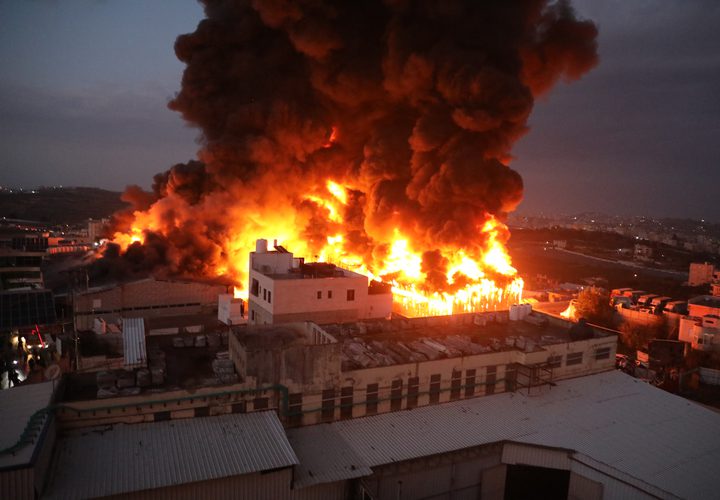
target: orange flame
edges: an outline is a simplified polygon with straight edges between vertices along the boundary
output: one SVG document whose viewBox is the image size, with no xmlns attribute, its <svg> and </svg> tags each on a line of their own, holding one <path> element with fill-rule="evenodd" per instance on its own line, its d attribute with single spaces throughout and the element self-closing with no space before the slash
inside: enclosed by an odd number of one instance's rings
<svg viewBox="0 0 720 500">
<path fill-rule="evenodd" d="M 447 262 L 446 283 L 442 290 L 430 290 L 427 284 L 427 275 L 423 268 L 422 251 L 414 246 L 412 239 L 399 228 L 394 228 L 383 252 L 368 257 L 354 251 L 350 243 L 344 222 L 350 187 L 334 180 L 327 180 L 304 197 L 304 201 L 316 207 L 318 212 L 325 217 L 329 235 L 322 241 L 309 242 L 302 231 L 307 224 L 306 215 L 294 207 L 280 204 L 269 207 L 244 208 L 237 218 L 243 220 L 243 229 L 234 232 L 222 242 L 223 252 L 211 271 L 217 276 L 230 277 L 236 284 L 233 296 L 247 299 L 247 270 L 249 254 L 258 238 L 275 239 L 298 256 L 334 263 L 353 271 L 367 275 L 370 279 L 391 284 L 394 296 L 394 306 L 397 312 L 407 316 L 426 316 L 485 311 L 505 308 L 522 300 L 523 281 L 512 266 L 500 235 L 507 228 L 491 215 L 478 230 L 478 237 L 486 243 L 480 252 L 451 246 L 437 249 Z M 162 231 L 151 210 L 136 213 L 134 223 L 129 233 L 116 233 L 113 240 L 124 250 L 135 241 L 143 242 L 147 231 Z M 228 218 L 234 216 L 232 206 L 228 210 Z"/>
</svg>

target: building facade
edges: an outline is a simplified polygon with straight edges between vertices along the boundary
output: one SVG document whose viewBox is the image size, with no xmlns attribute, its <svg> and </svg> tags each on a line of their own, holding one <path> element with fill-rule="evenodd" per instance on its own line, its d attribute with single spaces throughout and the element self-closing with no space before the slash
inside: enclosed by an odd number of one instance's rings
<svg viewBox="0 0 720 500">
<path fill-rule="evenodd" d="M 377 283 L 369 283 L 366 276 L 326 263 L 305 263 L 303 258 L 297 258 L 280 246 L 269 252 L 266 240 L 258 240 L 255 252 L 250 253 L 249 277 L 248 322 L 253 325 L 266 325 L 304 321 L 323 323 L 350 321 L 361 319 L 390 317 L 392 308 L 392 294 L 387 286 Z"/>
<path fill-rule="evenodd" d="M 174 280 L 159 280 L 152 277 L 136 281 L 91 289 L 75 294 L 73 305 L 75 328 L 79 331 L 93 330 L 96 318 L 109 323 L 118 323 L 122 317 L 132 318 L 141 317 L 146 318 L 198 314 L 216 314 L 218 305 L 218 295 L 227 293 L 227 286 L 209 283 Z"/>
</svg>

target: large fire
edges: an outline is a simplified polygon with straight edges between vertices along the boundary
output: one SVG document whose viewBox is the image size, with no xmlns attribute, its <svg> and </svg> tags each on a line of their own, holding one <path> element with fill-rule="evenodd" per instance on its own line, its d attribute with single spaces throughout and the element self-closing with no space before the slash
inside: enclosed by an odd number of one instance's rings
<svg viewBox="0 0 720 500">
<path fill-rule="evenodd" d="M 154 178 L 151 192 L 132 186 L 123 195 L 133 208 L 114 217 L 114 239 L 126 253 L 107 252 L 104 269 L 155 270 L 169 274 L 229 278 L 246 294 L 248 255 L 258 238 L 273 239 L 300 257 L 333 263 L 392 285 L 398 313 L 415 316 L 501 309 L 521 299 L 523 285 L 504 248 L 510 234 L 502 221 L 523 199 L 523 183 L 519 173 L 509 167 L 513 145 L 526 131 L 535 98 L 549 91 L 557 81 L 578 79 L 597 63 L 597 26 L 576 16 L 569 2 L 549 0 L 526 2 L 408 2 L 323 0 L 304 2 L 202 0 L 206 16 L 192 33 L 179 36 L 174 46 L 177 57 L 186 64 L 180 90 L 167 105 L 199 131 L 198 159 L 175 165 Z"/>
<path fill-rule="evenodd" d="M 281 207 L 274 207 L 275 216 L 259 212 L 239 226 L 237 231 L 223 243 L 225 259 L 210 271 L 216 277 L 228 277 L 236 283 L 235 297 L 247 298 L 247 271 L 249 252 L 254 248 L 256 239 L 265 238 L 278 242 L 298 255 L 305 255 L 319 262 L 331 262 L 353 271 L 367 275 L 369 279 L 391 284 L 396 311 L 407 316 L 430 316 L 492 310 L 504 308 L 521 300 L 524 281 L 519 277 L 499 236 L 499 232 L 507 228 L 491 215 L 478 229 L 478 235 L 468 235 L 468 239 L 479 236 L 488 243 L 478 255 L 469 255 L 465 249 L 447 246 L 437 249 L 447 262 L 444 287 L 435 290 L 427 281 L 427 274 L 422 268 L 422 253 L 399 228 L 393 228 L 391 238 L 384 246 L 387 252 L 376 252 L 369 261 L 349 245 L 345 227 L 345 208 L 348 202 L 348 187 L 334 180 L 328 180 L 323 188 L 304 195 L 304 201 L 314 204 L 327 217 L 325 222 L 333 228 L 332 234 L 318 244 L 309 242 L 302 236 L 300 226 L 296 224 L 298 213 L 289 213 Z M 113 241 L 125 251 L 134 243 L 144 244 L 146 232 L 161 231 L 161 225 L 154 217 L 154 211 L 135 212 L 135 220 L 130 231 L 114 233 Z"/>
</svg>

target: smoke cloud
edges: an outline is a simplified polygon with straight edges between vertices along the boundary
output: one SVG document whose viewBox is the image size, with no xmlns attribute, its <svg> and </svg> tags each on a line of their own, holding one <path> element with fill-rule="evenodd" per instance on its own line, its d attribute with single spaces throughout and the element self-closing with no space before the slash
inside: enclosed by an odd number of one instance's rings
<svg viewBox="0 0 720 500">
<path fill-rule="evenodd" d="M 351 187 L 343 215 L 344 246 L 372 261 L 387 255 L 395 229 L 410 237 L 422 254 L 430 286 L 441 286 L 444 260 L 436 249 L 454 247 L 475 256 L 485 248 L 487 236 L 479 230 L 489 218 L 501 220 L 522 201 L 522 177 L 508 166 L 514 142 L 527 131 L 527 120 L 536 97 L 548 91 L 557 81 L 577 79 L 597 63 L 597 28 L 592 22 L 577 19 L 568 1 L 533 0 L 492 2 L 448 0 L 436 1 L 386 0 L 341 1 L 319 0 L 203 0 L 206 16 L 193 33 L 179 36 L 174 47 L 178 58 L 186 64 L 181 89 L 168 105 L 201 132 L 198 160 L 178 165 L 155 177 L 152 194 L 129 189 L 125 197 L 135 205 L 131 211 L 116 218 L 117 230 L 127 231 L 132 224 L 141 224 L 152 237 L 129 253 L 136 262 L 144 246 L 152 263 L 179 274 L 243 276 L 247 261 L 235 262 L 240 248 L 258 237 L 303 238 L 309 258 L 337 229 L 323 207 L 308 200 L 307 195 L 323 191 L 327 178 Z M 295 228 L 295 235 L 271 233 L 279 226 Z"/>
</svg>

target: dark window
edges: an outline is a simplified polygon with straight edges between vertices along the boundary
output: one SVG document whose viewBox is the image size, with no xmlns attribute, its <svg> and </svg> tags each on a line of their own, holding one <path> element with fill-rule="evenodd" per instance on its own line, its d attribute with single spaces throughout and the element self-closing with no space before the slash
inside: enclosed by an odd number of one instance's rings
<svg viewBox="0 0 720 500">
<path fill-rule="evenodd" d="M 197 417 L 204 417 L 209 416 L 209 407 L 196 407 L 194 410 L 194 416 Z"/>
<path fill-rule="evenodd" d="M 266 409 L 268 408 L 269 400 L 267 397 L 258 397 L 253 400 L 253 406 L 254 410 Z"/>
<path fill-rule="evenodd" d="M 231 409 L 232 413 L 245 413 L 246 411 L 246 404 L 243 400 L 243 402 L 233 403 Z"/>
<path fill-rule="evenodd" d="M 296 393 L 288 395 L 288 426 L 298 426 L 302 424 L 302 393 Z"/>
<path fill-rule="evenodd" d="M 524 500 L 530 498 L 564 499 L 569 498 L 570 471 L 516 464 L 507 466 L 504 496 L 505 500 Z"/>
<path fill-rule="evenodd" d="M 323 422 L 331 422 L 334 418 L 335 396 L 335 389 L 328 389 L 322 391 L 322 401 L 321 418 Z"/>
<path fill-rule="evenodd" d="M 495 390 L 496 377 L 497 367 L 495 366 L 491 366 L 487 368 L 486 382 L 485 386 L 486 390 L 485 389 L 486 394 L 494 394 Z"/>
<path fill-rule="evenodd" d="M 516 388 L 517 373 L 515 365 L 507 365 L 505 375 L 505 391 L 510 392 L 515 392 Z"/>
<path fill-rule="evenodd" d="M 450 400 L 456 400 L 460 398 L 462 381 L 461 383 L 461 372 L 457 370 L 452 370 L 451 385 Z"/>
<path fill-rule="evenodd" d="M 351 290 L 347 290 L 347 301 L 354 301 L 355 299 L 355 290 L 353 289 L 349 289 Z"/>
<path fill-rule="evenodd" d="M 576 353 L 571 353 L 567 355 L 566 366 L 581 364 L 583 360 L 583 352 L 578 352 Z"/>
<path fill-rule="evenodd" d="M 611 348 L 609 347 L 603 347 L 605 348 L 600 348 L 596 350 L 595 355 L 595 359 L 598 360 L 609 359 L 610 357 Z"/>
<path fill-rule="evenodd" d="M 407 404 L 407 408 L 410 409 L 417 407 L 418 403 L 419 383 L 419 377 L 412 377 L 408 379 Z"/>
<path fill-rule="evenodd" d="M 430 376 L 429 396 L 430 404 L 435 404 L 439 403 L 440 393 L 441 375 L 436 374 Z"/>
<path fill-rule="evenodd" d="M 272 302 L 271 298 L 272 299 L 271 291 L 268 291 L 267 294 L 267 299 L 268 303 L 271 303 Z"/>
<path fill-rule="evenodd" d="M 397 379 L 392 381 L 390 398 L 391 404 L 391 411 L 397 411 L 401 409 L 402 405 L 402 389 L 403 383 L 401 379 Z"/>
<path fill-rule="evenodd" d="M 341 419 L 348 419 L 352 418 L 353 402 L 353 387 L 342 387 L 341 392 L 340 409 Z"/>
<path fill-rule="evenodd" d="M 562 355 L 559 355 L 555 356 L 550 356 L 547 361 L 549 369 L 550 368 L 560 368 L 562 365 L 562 360 L 563 356 Z"/>
<path fill-rule="evenodd" d="M 255 296 L 259 296 L 259 283 L 257 279 L 253 278 L 252 280 L 250 293 Z"/>
<path fill-rule="evenodd" d="M 468 369 L 466 371 L 465 388 L 465 398 L 468 398 L 474 396 L 475 390 L 476 369 Z"/>
<path fill-rule="evenodd" d="M 154 421 L 163 421 L 170 420 L 171 418 L 171 412 L 169 411 L 163 411 L 161 412 L 156 412 L 154 415 Z"/>
<path fill-rule="evenodd" d="M 366 391 L 366 413 L 369 415 L 373 415 L 377 413 L 378 405 L 378 396 L 379 388 L 378 384 L 368 384 Z"/>
<path fill-rule="evenodd" d="M 318 300 L 322 298 L 322 291 L 317 291 L 316 295 Z"/>
<path fill-rule="evenodd" d="M 267 301 L 267 289 L 263 289 L 263 299 Z"/>
<path fill-rule="evenodd" d="M 328 290 L 327 294 L 327 298 L 330 299 L 332 299 L 332 290 Z"/>
<path fill-rule="evenodd" d="M 255 319 L 255 311 L 253 310 L 251 310 L 251 321 L 254 321 Z"/>
</svg>

